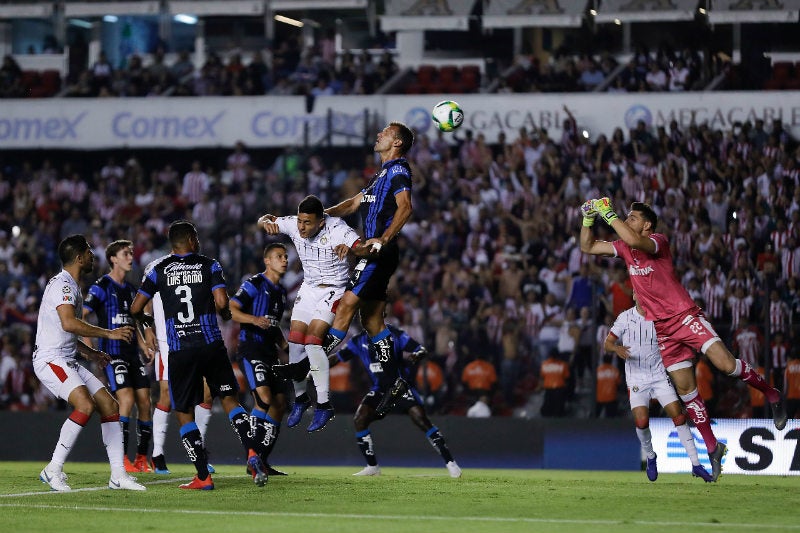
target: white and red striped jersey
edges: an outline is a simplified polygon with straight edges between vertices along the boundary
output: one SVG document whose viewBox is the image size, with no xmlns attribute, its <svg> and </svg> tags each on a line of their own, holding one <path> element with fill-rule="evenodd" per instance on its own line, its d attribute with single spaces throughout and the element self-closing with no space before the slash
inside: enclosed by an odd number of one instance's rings
<svg viewBox="0 0 800 533">
<path fill-rule="evenodd" d="M 793 249 L 785 248 L 781 252 L 781 278 L 785 280 L 800 274 L 800 252 L 797 247 Z"/>
<path fill-rule="evenodd" d="M 788 355 L 790 348 L 788 342 L 773 342 L 771 346 L 771 365 L 772 369 L 785 369 L 787 363 Z"/>
<path fill-rule="evenodd" d="M 788 240 L 791 235 L 791 231 L 787 228 L 782 231 L 775 230 L 771 232 L 770 237 L 771 242 L 773 246 L 773 250 L 782 250 L 787 246 Z"/>
<path fill-rule="evenodd" d="M 731 316 L 731 328 L 734 329 L 738 328 L 743 318 L 744 319 L 748 319 L 752 310 L 753 300 L 752 296 L 746 296 L 741 298 L 736 296 L 730 296 L 727 301 Z"/>
<path fill-rule="evenodd" d="M 188 202 L 193 204 L 198 202 L 202 199 L 204 194 L 209 190 L 210 182 L 210 178 L 205 172 L 199 171 L 195 172 L 191 171 L 185 174 L 182 187 L 181 194 Z"/>
<path fill-rule="evenodd" d="M 790 326 L 791 318 L 791 312 L 787 303 L 781 300 L 771 301 L 770 300 L 769 313 L 770 333 L 775 333 L 779 331 L 783 332 L 787 332 Z"/>
<path fill-rule="evenodd" d="M 754 368 L 758 368 L 758 359 L 761 349 L 761 334 L 755 326 L 748 327 L 739 329 L 734 335 L 734 348 L 738 353 L 738 357 Z"/>
<path fill-rule="evenodd" d="M 725 289 L 723 283 L 717 281 L 717 283 L 710 283 L 707 278 L 703 285 L 702 292 L 705 303 L 704 311 L 709 318 L 718 319 L 722 317 L 725 303 Z"/>
<path fill-rule="evenodd" d="M 538 339 L 539 334 L 544 318 L 544 309 L 541 303 L 535 302 L 524 306 L 523 316 L 525 333 L 529 338 Z"/>
</svg>

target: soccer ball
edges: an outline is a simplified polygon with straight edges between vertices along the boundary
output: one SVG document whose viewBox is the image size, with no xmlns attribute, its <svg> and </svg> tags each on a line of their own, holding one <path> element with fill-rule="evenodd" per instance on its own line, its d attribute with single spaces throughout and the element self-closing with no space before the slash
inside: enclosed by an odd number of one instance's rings
<svg viewBox="0 0 800 533">
<path fill-rule="evenodd" d="M 462 110 L 458 103 L 454 101 L 446 100 L 436 104 L 433 108 L 431 116 L 433 121 L 441 131 L 446 132 L 452 131 L 460 127 L 463 122 L 464 115 Z"/>
</svg>

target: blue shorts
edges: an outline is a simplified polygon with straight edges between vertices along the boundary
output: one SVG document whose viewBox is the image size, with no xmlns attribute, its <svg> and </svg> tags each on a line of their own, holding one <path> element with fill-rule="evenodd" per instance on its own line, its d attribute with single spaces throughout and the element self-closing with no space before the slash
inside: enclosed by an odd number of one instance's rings
<svg viewBox="0 0 800 533">
<path fill-rule="evenodd" d="M 346 290 L 352 292 L 362 299 L 369 300 L 385 300 L 387 296 L 387 289 L 391 277 L 399 265 L 399 248 L 394 242 L 383 248 L 377 258 L 361 258 L 355 268 L 348 283 Z"/>
</svg>

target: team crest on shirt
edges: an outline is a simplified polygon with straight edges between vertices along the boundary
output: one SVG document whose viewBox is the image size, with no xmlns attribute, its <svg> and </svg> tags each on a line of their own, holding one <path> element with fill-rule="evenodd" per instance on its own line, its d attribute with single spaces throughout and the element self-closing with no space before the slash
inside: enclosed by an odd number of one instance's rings
<svg viewBox="0 0 800 533">
<path fill-rule="evenodd" d="M 639 387 L 637 386 L 633 386 L 633 389 L 632 387 L 633 392 L 639 392 Z"/>
<path fill-rule="evenodd" d="M 62 288 L 62 292 L 66 294 L 68 294 L 71 292 L 71 288 L 68 286 L 63 286 Z"/>
<path fill-rule="evenodd" d="M 328 241 L 327 236 L 322 236 L 320 239 L 320 244 L 325 245 L 326 245 Z"/>
</svg>

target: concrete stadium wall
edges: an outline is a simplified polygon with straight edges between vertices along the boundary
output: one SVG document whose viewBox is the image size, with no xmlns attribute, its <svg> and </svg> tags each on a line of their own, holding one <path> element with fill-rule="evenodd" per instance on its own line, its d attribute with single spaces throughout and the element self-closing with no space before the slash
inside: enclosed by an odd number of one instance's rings
<svg viewBox="0 0 800 533">
<path fill-rule="evenodd" d="M 442 431 L 458 463 L 466 468 L 539 468 L 605 470 L 636 470 L 640 468 L 639 444 L 630 420 L 525 420 L 505 418 L 476 419 L 442 416 L 431 419 Z M 355 442 L 352 421 L 348 413 L 334 419 L 324 431 L 308 435 L 305 429 L 310 419 L 306 417 L 299 427 L 291 429 L 283 427 L 271 460 L 275 465 L 362 465 L 363 461 Z M 0 461 L 13 460 L 48 461 L 67 412 L 39 413 L 0 412 L 0 426 L 12 429 L 0 443 Z M 393 415 L 371 426 L 377 457 L 382 466 L 441 467 L 441 460 L 422 433 L 404 415 Z M 244 453 L 232 429 L 222 413 L 213 413 L 207 439 L 212 463 L 225 464 L 244 463 Z M 96 415 L 83 431 L 70 456 L 70 461 L 106 461 Z M 172 418 L 165 448 L 168 463 L 186 462 L 187 458 L 178 438 L 177 420 Z M 136 429 L 131 428 L 132 439 Z"/>
</svg>

